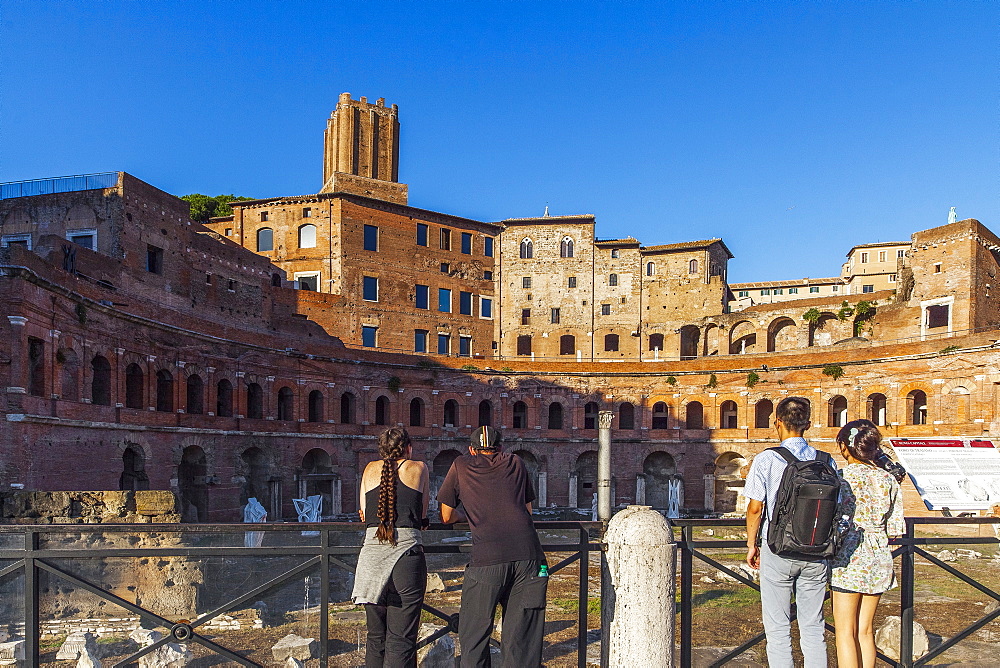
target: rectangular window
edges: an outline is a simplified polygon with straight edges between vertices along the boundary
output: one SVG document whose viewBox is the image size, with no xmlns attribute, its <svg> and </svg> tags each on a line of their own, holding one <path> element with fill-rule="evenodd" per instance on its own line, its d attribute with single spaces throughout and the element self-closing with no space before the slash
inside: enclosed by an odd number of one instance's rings
<svg viewBox="0 0 1000 668">
<path fill-rule="evenodd" d="M 230 292 L 236 292 L 236 281 L 233 279 L 229 279 L 228 282 L 227 286 L 227 290 Z"/>
<path fill-rule="evenodd" d="M 794 287 L 788 289 L 789 294 L 798 294 L 798 288 Z"/>
<path fill-rule="evenodd" d="M 378 279 L 375 277 L 363 276 L 363 299 L 366 301 L 378 301 Z"/>
<path fill-rule="evenodd" d="M 446 274 L 450 273 L 450 264 L 448 263 L 440 263 L 440 269 L 441 273 L 445 273 Z"/>
<path fill-rule="evenodd" d="M 362 326 L 362 345 L 365 347 L 376 347 L 377 343 L 377 332 L 378 328 L 374 326 Z"/>
<path fill-rule="evenodd" d="M 774 289 L 773 295 L 779 295 L 783 294 L 783 289 Z"/>
<path fill-rule="evenodd" d="M 460 291 L 460 314 L 465 315 L 473 315 L 472 298 L 472 293 L 463 291 Z"/>
<path fill-rule="evenodd" d="M 438 333 L 438 343 L 437 350 L 438 354 L 444 354 L 446 355 L 450 353 L 450 334 L 442 334 Z"/>
<path fill-rule="evenodd" d="M 748 291 L 739 291 L 738 294 L 738 298 L 746 298 L 750 295 Z"/>
<path fill-rule="evenodd" d="M 493 272 L 491 271 L 484 271 L 483 274 L 483 280 L 488 280 L 492 281 L 493 279 Z"/>
<path fill-rule="evenodd" d="M 860 263 L 867 263 L 868 261 L 868 252 L 862 252 L 860 255 Z"/>
<path fill-rule="evenodd" d="M 934 273 L 940 273 L 942 270 L 942 264 L 940 263 L 936 263 L 933 265 L 934 269 L 933 268 Z"/>
<path fill-rule="evenodd" d="M 897 258 L 902 258 L 905 256 L 905 252 L 903 249 L 899 249 L 898 251 L 897 249 Z"/>
<path fill-rule="evenodd" d="M 415 307 L 419 309 L 429 309 L 429 286 L 416 284 L 415 289 Z"/>
<path fill-rule="evenodd" d="M 560 308 L 552 308 L 550 312 L 550 320 L 551 324 L 560 324 Z"/>
<path fill-rule="evenodd" d="M 862 292 L 865 293 L 873 293 L 874 291 L 874 285 L 863 285 L 862 288 Z"/>
<path fill-rule="evenodd" d="M 532 355 L 532 339 L 531 335 L 520 335 L 517 337 L 516 354 L 520 356 Z"/>
<path fill-rule="evenodd" d="M 304 207 L 302 210 L 302 216 L 303 218 L 307 218 L 311 217 L 311 208 L 309 207 Z"/>
<path fill-rule="evenodd" d="M 463 232 L 461 235 L 461 253 L 472 255 L 472 234 Z"/>
<path fill-rule="evenodd" d="M 619 249 L 612 249 L 611 252 L 611 258 L 619 258 Z"/>
<path fill-rule="evenodd" d="M 810 286 L 809 288 L 809 292 L 812 293 L 819 293 L 821 289 L 817 286 Z"/>
<path fill-rule="evenodd" d="M 885 262 L 887 259 L 887 252 L 885 251 L 879 251 L 879 262 Z"/>
<path fill-rule="evenodd" d="M 897 279 L 897 275 L 895 274 L 890 274 L 888 277 L 888 282 L 891 283 L 895 283 Z"/>
<path fill-rule="evenodd" d="M 92 250 L 97 250 L 96 240 L 97 236 L 97 229 L 91 229 L 84 229 L 67 231 L 67 240 L 82 247 Z"/>
<path fill-rule="evenodd" d="M 364 227 L 364 250 L 369 251 L 378 251 L 378 227 L 376 226 L 366 224 Z"/>
<path fill-rule="evenodd" d="M 611 313 L 611 308 L 610 304 L 602 304 L 601 307 L 601 315 L 610 315 Z"/>
<path fill-rule="evenodd" d="M 225 228 L 225 236 L 232 236 L 233 232 L 233 229 L 231 228 Z"/>
<path fill-rule="evenodd" d="M 494 241 L 493 237 L 487 236 L 484 239 L 484 256 L 489 257 L 494 257 Z"/>
<path fill-rule="evenodd" d="M 163 270 L 163 249 L 151 245 L 147 245 L 147 271 L 156 274 L 162 274 Z"/>
<path fill-rule="evenodd" d="M 928 306 L 926 310 L 926 327 L 931 328 L 946 327 L 949 323 L 949 305 L 936 305 Z"/>
<path fill-rule="evenodd" d="M 427 344 L 428 330 L 416 329 L 414 332 L 414 352 L 427 352 Z"/>
<path fill-rule="evenodd" d="M 460 336 L 459 342 L 460 344 L 459 352 L 459 356 L 466 357 L 471 356 L 471 342 L 472 340 L 470 336 Z"/>
<path fill-rule="evenodd" d="M 577 287 L 577 281 L 576 277 L 568 277 L 568 288 L 572 289 Z"/>
<path fill-rule="evenodd" d="M 761 290 L 760 291 L 760 295 L 763 296 L 769 296 L 771 293 L 770 289 L 763 289 Z"/>
<path fill-rule="evenodd" d="M 438 308 L 439 312 L 447 313 L 451 312 L 451 290 L 447 289 L 439 288 L 438 292 L 439 302 Z"/>
<path fill-rule="evenodd" d="M 832 288 L 832 292 L 839 292 L 839 286 L 837 285 L 833 285 Z"/>
<path fill-rule="evenodd" d="M 451 230 L 443 227 L 440 231 L 440 250 L 451 250 Z"/>
<path fill-rule="evenodd" d="M 522 309 L 521 314 L 521 325 L 530 325 L 530 321 L 531 311 L 530 309 Z"/>
<path fill-rule="evenodd" d="M 525 289 L 530 289 L 531 287 L 531 277 L 522 277 L 522 288 Z"/>
<path fill-rule="evenodd" d="M 480 297 L 480 318 L 492 318 L 492 299 L 490 298 Z"/>
<path fill-rule="evenodd" d="M 416 227 L 416 245 L 425 247 L 428 246 L 428 224 L 418 223 Z"/>
<path fill-rule="evenodd" d="M 318 291 L 319 285 L 319 273 L 317 272 L 312 273 L 294 274 L 294 279 L 298 284 L 298 289 L 310 291 Z"/>
<path fill-rule="evenodd" d="M 260 214 L 260 220 L 263 221 L 268 221 L 269 219 L 269 212 L 263 210 Z"/>
</svg>

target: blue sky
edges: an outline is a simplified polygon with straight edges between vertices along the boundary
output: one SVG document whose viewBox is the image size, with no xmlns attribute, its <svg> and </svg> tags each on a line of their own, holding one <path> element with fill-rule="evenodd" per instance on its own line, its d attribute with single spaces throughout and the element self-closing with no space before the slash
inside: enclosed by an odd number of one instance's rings
<svg viewBox="0 0 1000 668">
<path fill-rule="evenodd" d="M 834 275 L 852 244 L 907 239 L 912 232 L 945 223 L 950 206 L 1000 232 L 998 86 L 1000 2 L 388 2 L 59 2 L 4 0 L 0 5 L 0 181 L 123 169 L 171 193 L 238 194 L 259 197 L 313 193 L 321 186 L 322 129 L 341 91 L 399 104 L 402 133 L 400 180 L 409 184 L 411 205 L 482 220 L 539 215 L 548 203 L 552 214 L 595 213 L 600 238 L 634 235 L 647 245 L 721 236 L 736 256 L 729 273 L 730 282 Z"/>
</svg>

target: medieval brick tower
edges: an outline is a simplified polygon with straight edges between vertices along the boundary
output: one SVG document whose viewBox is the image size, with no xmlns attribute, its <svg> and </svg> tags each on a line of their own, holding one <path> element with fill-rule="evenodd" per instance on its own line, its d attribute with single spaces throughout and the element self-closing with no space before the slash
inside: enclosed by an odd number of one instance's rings
<svg viewBox="0 0 1000 668">
<path fill-rule="evenodd" d="M 353 101 L 349 93 L 341 93 L 338 104 L 328 120 L 324 138 L 323 186 L 320 193 L 343 192 L 365 196 L 401 204 L 407 204 L 407 185 L 398 183 L 399 141 L 398 105 L 385 106 L 384 98 L 379 98 L 375 104 L 368 103 L 366 96 Z"/>
</svg>

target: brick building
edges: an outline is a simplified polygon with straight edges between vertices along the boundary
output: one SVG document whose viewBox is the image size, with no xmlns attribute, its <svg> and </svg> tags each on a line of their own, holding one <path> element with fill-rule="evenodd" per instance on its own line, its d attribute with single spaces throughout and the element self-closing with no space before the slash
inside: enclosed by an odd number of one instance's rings
<svg viewBox="0 0 1000 668">
<path fill-rule="evenodd" d="M 644 502 L 664 509 L 672 499 L 690 513 L 740 511 L 742 477 L 751 458 L 774 442 L 769 423 L 779 398 L 795 394 L 809 397 L 815 409 L 811 440 L 831 452 L 834 433 L 848 418 L 871 417 L 890 435 L 981 437 L 1000 428 L 1000 351 L 995 347 L 1000 321 L 994 286 L 1000 240 L 974 219 L 917 232 L 897 271 L 897 289 L 757 305 L 728 313 L 727 264 L 732 255 L 720 239 L 645 247 L 635 239 L 596 240 L 594 216 L 552 216 L 487 223 L 411 208 L 397 182 L 395 150 L 380 138 L 398 135 L 395 110 L 346 97 L 329 125 L 323 193 L 239 203 L 234 216 L 203 226 L 188 219 L 186 203 L 125 173 L 0 185 L 0 302 L 3 312 L 0 366 L 6 411 L 0 426 L 0 486 L 33 489 L 166 489 L 178 492 L 186 520 L 234 520 L 248 497 L 260 498 L 272 518 L 293 517 L 291 498 L 323 493 L 326 514 L 354 511 L 359 471 L 376 455 L 375 438 L 387 425 L 407 426 L 437 485 L 478 424 L 493 424 L 529 465 L 543 505 L 589 507 L 596 482 L 596 413 L 613 410 L 614 503 Z M 345 152 L 330 136 L 352 136 L 358 166 L 329 158 Z M 272 232 L 270 250 L 255 246 L 266 223 Z M 354 115 L 353 135 L 340 124 L 344 108 Z M 375 299 L 366 299 L 366 277 L 377 279 Z M 420 330 L 427 331 L 426 353 L 414 351 Z M 451 311 L 442 309 L 442 291 L 450 291 Z M 823 374 L 830 365 L 842 367 L 843 377 Z M 909 511 L 919 509 L 910 489 Z M 526 335 L 532 348 L 517 349 Z"/>
</svg>

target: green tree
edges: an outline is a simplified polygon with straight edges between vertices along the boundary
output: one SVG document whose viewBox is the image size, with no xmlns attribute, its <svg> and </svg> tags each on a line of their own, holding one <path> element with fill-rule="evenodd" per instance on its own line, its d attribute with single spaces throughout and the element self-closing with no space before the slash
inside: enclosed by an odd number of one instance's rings
<svg viewBox="0 0 1000 668">
<path fill-rule="evenodd" d="M 207 222 L 210 218 L 233 215 L 233 211 L 229 203 L 235 201 L 247 201 L 255 198 L 232 195 L 219 195 L 212 197 L 197 193 L 182 196 L 181 199 L 189 202 L 191 219 L 198 222 Z"/>
</svg>

